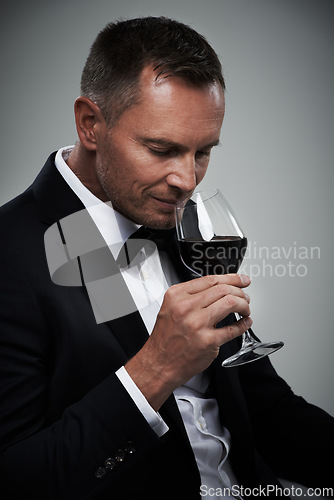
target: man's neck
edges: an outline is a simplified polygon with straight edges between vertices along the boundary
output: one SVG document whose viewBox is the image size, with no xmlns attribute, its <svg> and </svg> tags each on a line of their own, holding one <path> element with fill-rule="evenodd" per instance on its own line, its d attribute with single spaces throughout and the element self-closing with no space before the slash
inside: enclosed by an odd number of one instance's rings
<svg viewBox="0 0 334 500">
<path fill-rule="evenodd" d="M 108 202 L 109 200 L 99 181 L 96 169 L 96 156 L 95 152 L 91 152 L 84 149 L 79 141 L 78 141 L 66 161 L 67 164 L 84 186 L 103 202 Z"/>
</svg>

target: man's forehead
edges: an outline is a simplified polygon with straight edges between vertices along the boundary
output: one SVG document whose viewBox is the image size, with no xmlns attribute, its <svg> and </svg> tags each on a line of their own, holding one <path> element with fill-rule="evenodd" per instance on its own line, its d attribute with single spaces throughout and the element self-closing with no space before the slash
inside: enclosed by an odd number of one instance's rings
<svg viewBox="0 0 334 500">
<path fill-rule="evenodd" d="M 179 77 L 172 77 L 164 79 L 160 82 L 155 82 L 155 75 L 152 68 L 146 68 L 142 78 L 140 92 L 138 101 L 125 110 L 119 121 L 118 125 L 126 128 L 129 134 L 139 134 L 143 137 L 156 138 L 166 141 L 184 144 L 183 135 L 189 144 L 189 138 L 203 147 L 217 144 L 224 115 L 224 93 L 220 83 L 197 87 L 190 85 Z"/>
<path fill-rule="evenodd" d="M 144 94 L 151 94 L 164 91 L 170 94 L 173 88 L 175 92 L 179 92 L 182 90 L 184 93 L 189 92 L 200 94 L 207 94 L 209 93 L 224 102 L 224 91 L 220 83 L 220 82 L 195 83 L 188 80 L 181 76 L 167 73 L 161 75 L 159 67 L 157 70 L 153 65 L 147 65 L 142 71 L 140 78 L 140 91 Z"/>
</svg>

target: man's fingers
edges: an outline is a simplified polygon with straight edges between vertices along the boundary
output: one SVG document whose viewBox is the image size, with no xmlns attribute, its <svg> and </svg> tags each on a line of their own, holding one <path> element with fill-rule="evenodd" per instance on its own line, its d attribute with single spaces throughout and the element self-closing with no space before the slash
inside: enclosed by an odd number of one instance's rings
<svg viewBox="0 0 334 500">
<path fill-rule="evenodd" d="M 249 303 L 245 297 L 240 297 L 235 295 L 229 294 L 216 301 L 207 307 L 207 311 L 210 315 L 210 321 L 212 324 L 216 324 L 227 316 L 231 313 L 237 313 L 247 318 L 250 314 L 250 310 Z"/>
<path fill-rule="evenodd" d="M 230 341 L 246 332 L 247 329 L 250 328 L 253 322 L 250 317 L 246 317 L 240 319 L 234 323 L 215 330 L 217 337 L 217 346 L 220 346 Z"/>
<path fill-rule="evenodd" d="M 250 299 L 248 295 L 240 288 L 235 286 L 224 284 L 219 284 L 204 290 L 192 296 L 193 300 L 196 298 L 198 301 L 198 305 L 203 308 L 209 307 L 212 304 L 226 296 L 233 295 L 245 299 L 249 303 Z"/>
<path fill-rule="evenodd" d="M 234 274 L 227 275 L 210 275 L 171 287 L 165 295 L 165 302 L 173 302 L 173 313 L 175 316 L 180 308 L 182 318 L 186 314 L 207 310 L 203 320 L 212 325 L 217 323 L 231 313 L 238 313 L 243 316 L 250 316 L 249 303 L 250 299 L 244 292 L 242 288 L 247 286 L 250 282 L 249 276 Z"/>
<path fill-rule="evenodd" d="M 247 287 L 251 282 L 250 278 L 246 275 L 232 274 L 228 274 L 224 275 L 209 275 L 186 282 L 187 289 L 186 287 L 187 292 L 191 294 L 195 294 L 213 287 L 226 284 L 227 285 L 235 286 L 241 288 Z"/>
</svg>

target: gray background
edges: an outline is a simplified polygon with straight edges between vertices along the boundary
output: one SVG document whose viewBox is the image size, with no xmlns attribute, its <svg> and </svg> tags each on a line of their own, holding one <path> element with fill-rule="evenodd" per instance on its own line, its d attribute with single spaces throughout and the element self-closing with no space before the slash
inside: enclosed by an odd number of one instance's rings
<svg viewBox="0 0 334 500">
<path fill-rule="evenodd" d="M 107 22 L 120 18 L 149 15 L 167 15 L 189 24 L 206 36 L 221 57 L 227 84 L 227 110 L 222 132 L 222 145 L 214 154 L 203 187 L 219 186 L 237 214 L 254 248 L 267 247 L 269 254 L 264 263 L 253 250 L 245 261 L 244 269 L 249 271 L 251 266 L 265 266 L 259 276 L 258 268 L 253 267 L 253 282 L 249 290 L 252 300 L 252 314 L 256 333 L 266 340 L 283 339 L 286 346 L 271 358 L 275 367 L 298 394 L 334 414 L 333 367 L 334 341 L 332 319 L 334 277 L 332 259 L 333 243 L 333 107 L 333 22 L 334 4 L 332 0 L 188 0 L 68 0 L 12 1 L 1 9 L 1 116 L 2 122 L 0 204 L 6 202 L 30 184 L 51 152 L 76 140 L 72 103 L 79 94 L 80 74 L 93 39 Z M 291 252 L 307 251 L 301 248 L 320 247 L 320 257 L 296 258 Z M 288 274 L 289 261 L 291 266 L 305 265 L 298 272 L 304 277 Z M 291 256 L 279 258 L 274 246 L 289 252 Z"/>
</svg>

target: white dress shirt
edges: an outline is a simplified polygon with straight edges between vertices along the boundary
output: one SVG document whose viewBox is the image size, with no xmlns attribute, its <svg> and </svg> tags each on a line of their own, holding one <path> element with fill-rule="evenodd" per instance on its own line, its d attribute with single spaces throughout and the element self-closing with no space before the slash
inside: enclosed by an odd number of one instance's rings
<svg viewBox="0 0 334 500">
<path fill-rule="evenodd" d="M 225 488 L 238 484 L 229 463 L 228 455 L 231 444 L 231 437 L 227 429 L 220 425 L 217 401 L 206 396 L 209 381 L 206 374 L 202 373 L 195 376 L 184 385 L 178 388 L 174 393 L 196 460 L 200 472 L 202 484 L 210 488 Z M 120 270 L 149 334 L 151 334 L 166 291 L 170 285 L 179 282 L 167 254 L 156 249 L 153 253 L 147 254 L 144 247 L 130 264 Z M 110 202 L 104 203 L 92 194 L 82 183 L 65 162 L 74 146 L 70 146 L 58 150 L 55 161 L 56 167 L 66 182 L 83 203 L 110 249 L 115 259 L 126 240 L 139 226 L 129 220 L 113 209 Z M 168 431 L 168 427 L 159 414 L 155 412 L 123 366 L 115 373 L 118 377 L 149 424 L 160 437 Z"/>
</svg>

